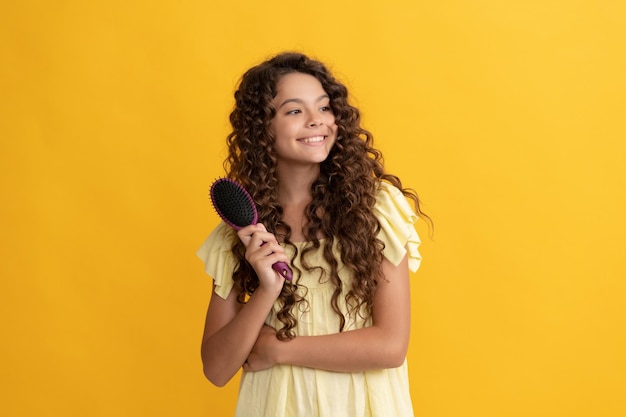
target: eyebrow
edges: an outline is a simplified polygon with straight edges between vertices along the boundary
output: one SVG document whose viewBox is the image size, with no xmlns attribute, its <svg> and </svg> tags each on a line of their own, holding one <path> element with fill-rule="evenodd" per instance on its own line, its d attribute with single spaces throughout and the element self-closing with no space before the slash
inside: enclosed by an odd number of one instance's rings
<svg viewBox="0 0 626 417">
<path fill-rule="evenodd" d="M 277 109 L 281 108 L 285 105 L 292 102 L 300 104 L 304 104 L 304 100 L 297 98 L 292 98 L 286 100 L 279 105 Z M 328 98 L 329 100 L 329 96 L 326 94 L 320 96 L 316 99 L 316 103 L 323 100 L 324 99 Z"/>
</svg>

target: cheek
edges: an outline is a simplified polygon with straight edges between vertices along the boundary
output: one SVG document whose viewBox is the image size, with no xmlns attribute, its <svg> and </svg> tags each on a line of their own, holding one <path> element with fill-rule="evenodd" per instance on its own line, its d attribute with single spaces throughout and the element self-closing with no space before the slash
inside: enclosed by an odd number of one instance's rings
<svg viewBox="0 0 626 417">
<path fill-rule="evenodd" d="M 334 116 L 333 116 L 328 120 L 327 125 L 336 133 L 338 129 L 338 125 L 336 124 L 336 120 Z"/>
<path fill-rule="evenodd" d="M 335 130 L 337 129 L 336 120 L 335 116 L 332 114 L 328 114 L 330 115 L 325 115 L 325 116 L 322 120 L 324 124 L 333 130 Z"/>
<path fill-rule="evenodd" d="M 277 138 L 283 136 L 288 136 L 290 132 L 290 128 L 289 124 L 284 122 L 280 120 L 276 120 L 272 122 L 270 126 L 270 130 L 276 139 Z"/>
</svg>

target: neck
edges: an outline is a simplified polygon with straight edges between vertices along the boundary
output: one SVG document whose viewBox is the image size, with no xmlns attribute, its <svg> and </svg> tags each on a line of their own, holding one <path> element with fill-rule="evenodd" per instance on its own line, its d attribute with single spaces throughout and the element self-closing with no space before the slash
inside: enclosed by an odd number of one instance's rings
<svg viewBox="0 0 626 417">
<path fill-rule="evenodd" d="M 290 167 L 289 170 L 277 168 L 279 183 L 278 197 L 281 204 L 295 204 L 310 201 L 311 195 L 311 184 L 319 177 L 320 168 L 318 164 L 299 167 Z"/>
</svg>

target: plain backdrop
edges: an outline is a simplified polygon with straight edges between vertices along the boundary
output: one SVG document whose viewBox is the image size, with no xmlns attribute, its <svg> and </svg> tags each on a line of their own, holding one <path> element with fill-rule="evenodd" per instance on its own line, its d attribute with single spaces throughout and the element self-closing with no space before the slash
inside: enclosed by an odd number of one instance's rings
<svg viewBox="0 0 626 417">
<path fill-rule="evenodd" d="M 625 249 L 626 63 L 626 5 L 615 0 L 443 0 L 282 2 L 278 1 L 18 1 L 0 3 L 0 359 L 0 414 L 9 417 L 232 416 L 239 380 L 218 390 L 202 376 L 199 347 L 211 283 L 194 252 L 218 221 L 207 198 L 209 184 L 221 174 L 233 92 L 240 76 L 249 67 L 282 50 L 299 50 L 325 62 L 349 88 L 391 171 L 419 193 L 436 226 L 432 236 L 421 221 L 423 266 L 412 278 L 412 335 L 408 357 L 415 414 L 421 417 L 574 417 L 616 417 L 626 415 Z"/>
</svg>

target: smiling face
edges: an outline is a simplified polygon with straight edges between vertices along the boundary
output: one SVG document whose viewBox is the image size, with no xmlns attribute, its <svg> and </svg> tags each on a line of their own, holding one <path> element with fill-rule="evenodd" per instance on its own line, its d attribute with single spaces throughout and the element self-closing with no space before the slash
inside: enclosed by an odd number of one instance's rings
<svg viewBox="0 0 626 417">
<path fill-rule="evenodd" d="M 282 77 L 277 84 L 277 94 L 272 101 L 276 113 L 271 123 L 270 127 L 275 138 L 275 147 L 278 158 L 278 166 L 283 168 L 287 166 L 306 165 L 318 165 L 327 158 L 336 140 L 337 128 L 334 115 L 330 107 L 330 100 L 319 81 L 312 75 L 301 73 L 291 73 Z"/>
</svg>

